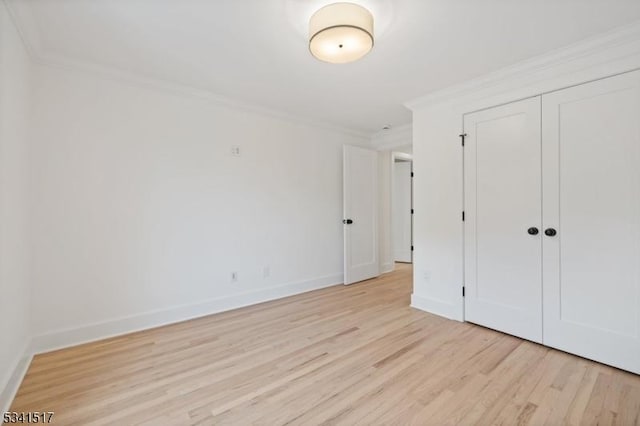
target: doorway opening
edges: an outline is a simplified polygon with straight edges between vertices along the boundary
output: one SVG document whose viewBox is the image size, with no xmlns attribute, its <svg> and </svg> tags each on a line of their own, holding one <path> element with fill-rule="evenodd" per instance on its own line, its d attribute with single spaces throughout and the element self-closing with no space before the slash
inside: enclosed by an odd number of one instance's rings
<svg viewBox="0 0 640 426">
<path fill-rule="evenodd" d="M 392 225 L 391 229 L 392 251 L 393 259 L 395 263 L 413 263 L 413 159 L 411 154 L 399 152 L 392 152 L 391 176 L 392 180 L 391 189 L 391 219 Z"/>
</svg>

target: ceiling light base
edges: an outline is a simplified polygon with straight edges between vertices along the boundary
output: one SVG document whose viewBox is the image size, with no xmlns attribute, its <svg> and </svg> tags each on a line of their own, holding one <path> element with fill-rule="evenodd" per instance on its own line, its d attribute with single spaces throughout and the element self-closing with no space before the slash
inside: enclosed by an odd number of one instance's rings
<svg viewBox="0 0 640 426">
<path fill-rule="evenodd" d="M 351 3 L 334 3 L 321 8 L 311 17 L 309 25 L 309 49 L 312 55 L 322 61 L 332 63 L 346 63 L 355 61 L 363 57 L 372 49 L 374 44 L 373 22 L 373 16 L 368 10 L 359 5 Z"/>
</svg>

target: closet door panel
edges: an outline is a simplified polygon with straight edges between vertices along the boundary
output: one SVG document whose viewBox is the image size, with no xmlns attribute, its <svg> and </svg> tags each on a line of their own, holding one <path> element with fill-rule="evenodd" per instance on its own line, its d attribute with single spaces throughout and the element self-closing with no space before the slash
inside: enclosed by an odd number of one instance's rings
<svg viewBox="0 0 640 426">
<path fill-rule="evenodd" d="M 541 284 L 541 234 L 532 235 L 527 232 L 530 227 L 541 228 L 541 165 L 540 98 L 538 97 L 464 115 L 464 129 L 467 134 L 464 158 L 465 186 L 465 320 L 538 342 L 542 339 Z"/>
<path fill-rule="evenodd" d="M 557 235 L 543 237 L 544 267 L 544 344 L 625 369 L 640 373 L 640 72 L 633 72 L 555 92 L 543 97 L 543 227 L 556 229 Z"/>
</svg>

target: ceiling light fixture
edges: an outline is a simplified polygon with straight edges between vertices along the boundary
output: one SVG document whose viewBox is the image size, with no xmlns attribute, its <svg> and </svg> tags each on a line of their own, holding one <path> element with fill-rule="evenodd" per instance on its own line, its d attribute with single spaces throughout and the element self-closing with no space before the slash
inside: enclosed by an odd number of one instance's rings
<svg viewBox="0 0 640 426">
<path fill-rule="evenodd" d="M 309 24 L 309 49 L 313 56 L 322 61 L 333 63 L 348 63 L 359 59 L 368 53 L 374 45 L 373 28 L 373 16 L 368 10 L 359 5 L 351 3 L 334 3 L 319 9 L 311 18 Z"/>
</svg>

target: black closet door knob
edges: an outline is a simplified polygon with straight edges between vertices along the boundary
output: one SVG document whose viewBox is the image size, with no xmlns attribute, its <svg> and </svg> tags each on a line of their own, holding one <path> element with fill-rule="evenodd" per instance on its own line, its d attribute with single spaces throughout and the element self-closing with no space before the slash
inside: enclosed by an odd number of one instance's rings
<svg viewBox="0 0 640 426">
<path fill-rule="evenodd" d="M 349 219 L 344 219 L 343 222 L 343 224 L 352 224 L 353 222 L 353 220 Z"/>
<path fill-rule="evenodd" d="M 539 232 L 538 228 L 534 227 L 530 227 L 527 232 L 528 232 L 529 235 L 537 235 Z"/>
<path fill-rule="evenodd" d="M 545 235 L 551 237 L 555 236 L 557 233 L 557 231 L 556 230 L 552 228 L 549 228 L 544 231 Z"/>
</svg>

